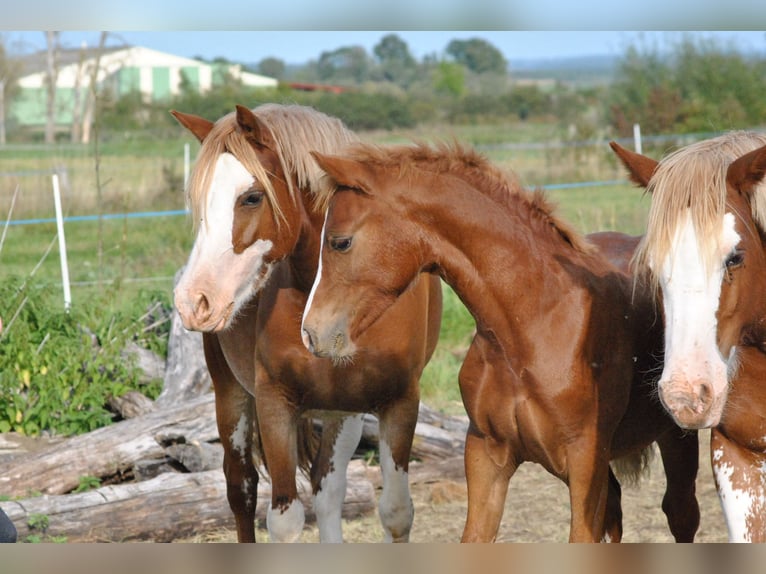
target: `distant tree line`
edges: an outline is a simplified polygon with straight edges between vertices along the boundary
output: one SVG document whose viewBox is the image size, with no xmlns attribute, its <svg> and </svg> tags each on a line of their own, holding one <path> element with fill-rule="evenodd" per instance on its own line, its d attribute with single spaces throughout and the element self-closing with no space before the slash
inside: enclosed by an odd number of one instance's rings
<svg viewBox="0 0 766 574">
<path fill-rule="evenodd" d="M 104 134 L 137 130 L 175 130 L 175 125 L 167 110 L 173 108 L 215 119 L 233 110 L 236 103 L 254 106 L 268 101 L 307 104 L 341 118 L 354 130 L 407 128 L 432 123 L 509 123 L 521 121 L 557 122 L 575 137 L 584 138 L 603 132 L 618 136 L 630 134 L 634 123 L 640 123 L 645 133 L 671 133 L 733 129 L 763 124 L 766 112 L 766 58 L 740 53 L 735 47 L 689 34 L 674 44 L 662 46 L 629 45 L 619 59 L 613 81 L 602 84 L 520 81 L 500 51 L 483 38 L 456 39 L 449 42 L 442 54 L 431 53 L 418 60 L 401 37 L 392 33 L 384 35 L 369 54 L 362 46 L 342 46 L 300 66 L 289 66 L 279 58 L 269 57 L 247 67 L 253 71 L 280 79 L 280 87 L 270 90 L 248 88 L 230 76 L 209 93 L 200 95 L 190 83 L 182 83 L 180 95 L 160 104 L 147 104 L 137 93 L 116 98 L 105 90 L 99 99 L 100 124 Z M 307 92 L 290 89 L 291 82 L 340 86 L 343 93 Z M 13 83 L 5 86 L 6 98 L 13 96 Z M 0 51 L 0 75 L 6 59 Z"/>
<path fill-rule="evenodd" d="M 640 123 L 649 133 L 715 131 L 762 125 L 766 120 L 766 58 L 743 54 L 732 45 L 726 45 L 711 39 L 694 39 L 687 35 L 669 51 L 662 51 L 656 46 L 630 46 L 621 59 L 615 82 L 609 87 L 607 119 L 618 133 L 628 133 L 633 123 Z"/>
</svg>

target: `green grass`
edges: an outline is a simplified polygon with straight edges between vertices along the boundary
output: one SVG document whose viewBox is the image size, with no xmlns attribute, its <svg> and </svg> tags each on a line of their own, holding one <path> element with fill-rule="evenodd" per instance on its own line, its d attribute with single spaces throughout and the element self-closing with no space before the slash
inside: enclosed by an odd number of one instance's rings
<svg viewBox="0 0 766 574">
<path fill-rule="evenodd" d="M 117 219 L 98 221 L 71 222 L 64 225 L 73 304 L 87 304 L 94 291 L 101 290 L 104 285 L 120 284 L 124 291 L 117 294 L 127 296 L 140 285 L 150 285 L 158 288 L 171 289 L 173 276 L 186 261 L 193 241 L 190 222 L 185 216 L 166 216 L 146 219 Z M 12 276 L 25 277 L 40 263 L 34 277 L 39 281 L 59 284 L 61 280 L 61 268 L 55 223 L 34 225 L 12 226 L 8 229 L 4 247 L 0 255 L 0 266 L 5 277 Z M 45 252 L 54 240 L 53 250 L 44 258 Z"/>
<path fill-rule="evenodd" d="M 475 321 L 452 289 L 442 282 L 443 302 L 443 311 L 439 342 L 432 358 L 422 374 L 421 381 L 421 399 L 430 406 L 450 414 L 464 414 L 457 376 L 475 331 Z"/>
</svg>

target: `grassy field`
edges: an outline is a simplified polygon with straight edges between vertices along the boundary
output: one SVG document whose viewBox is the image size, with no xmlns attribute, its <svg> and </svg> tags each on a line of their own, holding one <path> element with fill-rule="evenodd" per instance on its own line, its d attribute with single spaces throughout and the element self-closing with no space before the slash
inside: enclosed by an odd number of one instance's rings
<svg viewBox="0 0 766 574">
<path fill-rule="evenodd" d="M 182 151 L 189 138 L 167 142 L 130 142 L 103 146 L 96 180 L 96 162 L 86 149 L 65 147 L 46 152 L 24 148 L 12 149 L 3 155 L 0 169 L 7 177 L 0 179 L 0 220 L 4 221 L 16 186 L 20 190 L 12 219 L 53 216 L 49 176 L 29 173 L 65 167 L 68 177 L 63 206 L 67 215 L 148 211 L 182 208 Z M 114 309 L 140 314 L 134 303 L 140 293 L 150 290 L 165 294 L 169 303 L 173 274 L 184 264 L 193 240 L 189 217 L 177 215 L 142 219 L 125 218 L 66 223 L 66 239 L 74 307 L 87 307 L 108 289 Z M 620 180 L 625 178 L 605 144 L 581 149 L 533 147 L 521 149 L 503 145 L 556 140 L 555 127 L 524 125 L 499 127 L 440 128 L 418 133 L 373 133 L 362 136 L 380 143 L 406 142 L 415 139 L 458 139 L 479 147 L 496 163 L 516 171 L 529 186 L 565 183 Z M 585 233 L 613 228 L 636 235 L 642 232 L 649 201 L 627 183 L 603 186 L 595 185 L 549 191 L 564 217 Z M 423 378 L 423 399 L 433 406 L 453 413 L 462 411 L 456 377 L 474 328 L 473 320 L 451 290 L 445 286 L 445 310 L 440 345 Z M 59 291 L 61 275 L 54 223 L 8 226 L 0 255 L 2 277 L 28 277 L 34 272 L 33 282 L 53 286 L 52 293 Z M 0 313 L 4 318 L 13 314 L 12 302 L 0 302 Z M 196 152 L 196 143 L 191 143 L 192 158 Z M 64 305 L 53 297 L 51 305 Z"/>
</svg>

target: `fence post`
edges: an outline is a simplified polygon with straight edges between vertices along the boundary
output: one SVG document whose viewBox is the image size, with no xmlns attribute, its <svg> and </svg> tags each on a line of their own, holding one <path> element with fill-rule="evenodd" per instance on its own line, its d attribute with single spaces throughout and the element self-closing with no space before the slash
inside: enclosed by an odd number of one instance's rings
<svg viewBox="0 0 766 574">
<path fill-rule="evenodd" d="M 642 154 L 642 146 L 641 135 L 640 124 L 637 123 L 633 125 L 634 143 L 634 148 L 636 153 Z"/>
<path fill-rule="evenodd" d="M 71 295 L 65 238 L 61 202 L 58 173 L 54 173 L 52 176 L 53 192 L 57 224 L 57 228 L 60 256 L 62 281 L 64 294 L 64 306 L 67 313 L 71 308 Z"/>
</svg>

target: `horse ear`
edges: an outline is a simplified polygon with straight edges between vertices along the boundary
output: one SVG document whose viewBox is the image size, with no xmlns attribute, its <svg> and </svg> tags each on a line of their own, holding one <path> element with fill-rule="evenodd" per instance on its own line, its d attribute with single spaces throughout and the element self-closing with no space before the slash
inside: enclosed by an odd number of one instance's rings
<svg viewBox="0 0 766 574">
<path fill-rule="evenodd" d="M 236 105 L 236 119 L 238 128 L 245 136 L 249 140 L 258 145 L 277 151 L 274 139 L 268 127 L 247 107 L 240 105 Z"/>
<path fill-rule="evenodd" d="M 215 124 L 201 117 L 172 110 L 170 112 L 176 119 L 179 123 L 187 129 L 197 138 L 200 143 L 205 139 Z"/>
<path fill-rule="evenodd" d="M 763 182 L 766 175 L 766 145 L 744 155 L 731 163 L 727 170 L 727 183 L 733 188 L 748 195 L 752 194 L 758 185 Z"/>
<path fill-rule="evenodd" d="M 659 162 L 646 156 L 627 150 L 612 140 L 609 145 L 627 169 L 631 180 L 639 186 L 646 188 Z"/>
<path fill-rule="evenodd" d="M 371 174 L 364 164 L 355 160 L 340 156 L 336 156 L 324 155 L 318 152 L 312 151 L 311 154 L 321 169 L 326 173 L 340 186 L 355 188 L 368 193 L 371 188 Z"/>
</svg>

